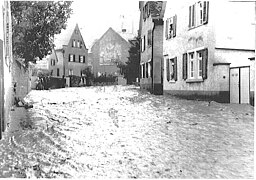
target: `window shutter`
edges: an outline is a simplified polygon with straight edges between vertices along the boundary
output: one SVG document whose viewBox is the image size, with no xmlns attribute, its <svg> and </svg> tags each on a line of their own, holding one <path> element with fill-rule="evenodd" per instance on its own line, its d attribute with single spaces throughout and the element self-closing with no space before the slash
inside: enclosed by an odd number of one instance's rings
<svg viewBox="0 0 256 180">
<path fill-rule="evenodd" d="M 140 49 L 142 53 L 142 37 L 140 40 Z"/>
<path fill-rule="evenodd" d="M 167 58 L 166 61 L 166 68 L 167 72 L 166 70 L 167 74 L 167 81 L 171 80 L 170 79 L 170 71 L 169 62 L 169 58 Z"/>
<path fill-rule="evenodd" d="M 189 29 L 191 26 L 191 6 L 189 6 Z"/>
<path fill-rule="evenodd" d="M 70 57 L 71 55 L 69 53 L 69 57 L 68 61 L 70 62 Z"/>
<path fill-rule="evenodd" d="M 177 81 L 177 57 L 175 57 L 174 60 L 174 80 Z"/>
<path fill-rule="evenodd" d="M 176 37 L 176 28 L 177 24 L 176 26 L 177 22 L 177 16 L 176 14 L 173 18 L 173 37 Z"/>
<path fill-rule="evenodd" d="M 202 60 L 202 67 L 203 65 L 202 72 L 202 77 L 203 79 L 207 79 L 207 72 L 208 58 L 208 49 L 204 49 L 202 52 L 203 55 Z"/>
<path fill-rule="evenodd" d="M 83 56 L 83 61 L 85 64 L 85 56 Z"/>
<path fill-rule="evenodd" d="M 75 55 L 73 55 L 73 62 L 75 62 Z"/>
<path fill-rule="evenodd" d="M 166 41 L 168 39 L 169 25 L 169 19 L 167 19 L 166 22 L 166 32 L 165 30 Z"/>
<path fill-rule="evenodd" d="M 203 8 L 203 23 L 206 24 L 208 23 L 209 9 L 209 1 L 204 1 Z"/>
<path fill-rule="evenodd" d="M 144 43 L 143 41 L 144 45 L 143 52 L 145 50 L 146 46 L 146 36 L 144 34 L 144 41 L 143 39 Z"/>
<path fill-rule="evenodd" d="M 184 53 L 183 56 L 183 79 L 186 80 L 187 78 L 187 53 Z"/>
</svg>

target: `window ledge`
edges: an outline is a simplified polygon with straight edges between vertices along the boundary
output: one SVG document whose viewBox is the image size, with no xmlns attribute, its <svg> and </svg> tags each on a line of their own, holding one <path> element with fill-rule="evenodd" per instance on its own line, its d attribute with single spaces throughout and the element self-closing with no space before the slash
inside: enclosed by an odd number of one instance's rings
<svg viewBox="0 0 256 180">
<path fill-rule="evenodd" d="M 176 81 L 174 80 L 170 80 L 167 82 L 172 83 L 176 83 Z"/>
<path fill-rule="evenodd" d="M 187 78 L 186 83 L 194 83 L 203 82 L 205 80 L 201 79 L 188 79 Z"/>
<path fill-rule="evenodd" d="M 208 23 L 204 23 L 202 24 L 191 27 L 190 26 L 188 30 L 192 30 L 205 25 L 206 24 Z"/>
</svg>

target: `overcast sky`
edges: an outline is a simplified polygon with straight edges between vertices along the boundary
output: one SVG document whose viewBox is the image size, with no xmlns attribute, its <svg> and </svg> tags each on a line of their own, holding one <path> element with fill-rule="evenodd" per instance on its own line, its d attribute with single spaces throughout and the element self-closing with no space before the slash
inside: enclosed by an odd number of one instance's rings
<svg viewBox="0 0 256 180">
<path fill-rule="evenodd" d="M 68 21 L 68 26 L 74 26 L 77 22 L 82 33 L 83 38 L 87 47 L 91 48 L 91 45 L 95 39 L 99 39 L 107 30 L 110 27 L 117 31 L 121 31 L 122 20 L 121 16 L 124 16 L 124 24 L 129 31 L 134 31 L 136 34 L 139 26 L 139 1 L 133 0 L 100 0 L 74 0 L 73 5 L 72 3 L 73 14 Z"/>
</svg>

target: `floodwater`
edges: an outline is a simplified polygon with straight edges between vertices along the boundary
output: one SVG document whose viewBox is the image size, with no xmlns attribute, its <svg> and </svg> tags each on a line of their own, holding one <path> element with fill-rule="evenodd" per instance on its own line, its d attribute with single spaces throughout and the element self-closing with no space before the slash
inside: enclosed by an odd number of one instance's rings
<svg viewBox="0 0 256 180">
<path fill-rule="evenodd" d="M 17 108 L 12 112 L 10 126 L 4 135 L 4 139 L 0 141 L 0 177 L 53 178 L 59 177 L 64 178 L 254 178 L 254 108 L 249 105 L 221 104 L 214 102 L 196 101 L 180 99 L 169 96 L 157 96 L 141 91 L 136 86 L 110 86 L 106 87 L 93 87 L 73 88 L 39 91 L 31 91 L 25 100 L 32 103 L 34 107 L 28 110 Z"/>
</svg>

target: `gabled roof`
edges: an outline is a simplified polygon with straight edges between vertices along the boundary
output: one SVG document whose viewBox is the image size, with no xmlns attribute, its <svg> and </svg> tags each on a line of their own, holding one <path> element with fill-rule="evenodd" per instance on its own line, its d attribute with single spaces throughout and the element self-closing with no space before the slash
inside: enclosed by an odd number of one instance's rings
<svg viewBox="0 0 256 180">
<path fill-rule="evenodd" d="M 73 25 L 67 26 L 67 28 L 65 30 L 63 29 L 60 34 L 56 35 L 54 38 L 54 42 L 55 48 L 53 49 L 61 49 L 64 47 L 62 46 L 68 45 L 69 42 L 76 28 L 77 29 L 78 29 L 83 41 L 83 43 L 85 47 L 86 48 L 83 38 L 79 29 L 78 24 L 76 24 L 75 29 Z"/>
<path fill-rule="evenodd" d="M 101 37 L 97 42 L 100 42 L 104 37 L 107 33 L 112 32 L 118 36 L 119 38 L 127 43 L 128 43 L 122 36 L 110 27 Z"/>
</svg>

